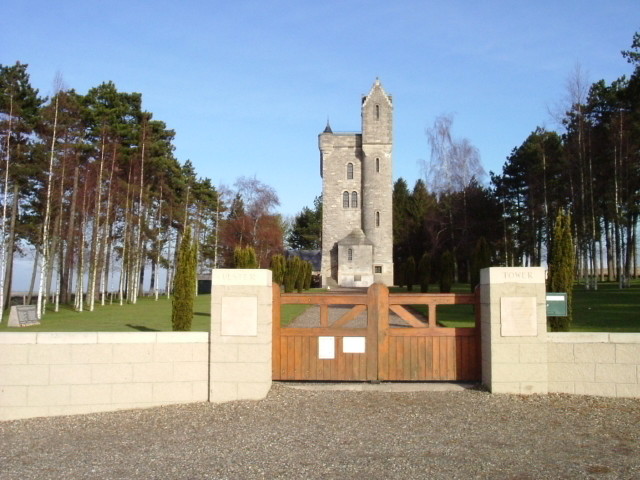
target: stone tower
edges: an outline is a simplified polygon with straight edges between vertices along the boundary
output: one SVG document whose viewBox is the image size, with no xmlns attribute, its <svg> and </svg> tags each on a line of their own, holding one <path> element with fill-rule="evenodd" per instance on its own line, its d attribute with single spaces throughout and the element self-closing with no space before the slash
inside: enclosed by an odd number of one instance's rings
<svg viewBox="0 0 640 480">
<path fill-rule="evenodd" d="M 319 135 L 320 161 L 323 186 L 322 264 L 321 269 L 323 286 L 366 286 L 379 282 L 390 286 L 393 282 L 392 237 L 392 98 L 384 90 L 377 79 L 369 93 L 362 97 L 362 133 L 334 133 L 328 123 L 324 131 Z"/>
</svg>

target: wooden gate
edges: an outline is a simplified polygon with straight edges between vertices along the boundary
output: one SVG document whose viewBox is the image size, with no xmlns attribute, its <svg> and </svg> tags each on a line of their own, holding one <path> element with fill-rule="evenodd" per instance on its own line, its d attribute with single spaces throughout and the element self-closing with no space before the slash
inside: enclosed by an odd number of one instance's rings
<svg viewBox="0 0 640 480">
<path fill-rule="evenodd" d="M 479 297 L 475 294 L 390 294 L 385 285 L 375 284 L 362 293 L 282 294 L 278 285 L 273 286 L 273 380 L 354 381 L 480 381 Z M 437 305 L 473 304 L 475 312 L 475 328 L 446 328 L 438 325 L 436 315 Z M 302 312 L 291 326 L 281 326 L 281 315 L 284 305 L 300 305 L 308 307 L 296 307 Z M 299 322 L 306 316 L 311 319 L 311 323 Z"/>
</svg>

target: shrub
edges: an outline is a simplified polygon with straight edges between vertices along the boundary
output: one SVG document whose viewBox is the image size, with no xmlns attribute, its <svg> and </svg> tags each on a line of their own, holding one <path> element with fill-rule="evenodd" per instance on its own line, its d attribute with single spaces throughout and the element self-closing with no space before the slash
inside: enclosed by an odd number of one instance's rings
<svg viewBox="0 0 640 480">
<path fill-rule="evenodd" d="M 251 269 L 258 268 L 257 256 L 254 248 L 249 246 L 245 247 L 238 246 L 234 250 L 234 264 L 235 268 L 246 269 Z"/>
<path fill-rule="evenodd" d="M 305 264 L 305 275 L 304 284 L 303 288 L 306 290 L 310 289 L 312 281 L 312 272 L 313 268 L 311 262 L 304 262 Z"/>
<path fill-rule="evenodd" d="M 304 261 L 298 257 L 297 257 L 299 265 L 298 268 L 298 272 L 295 283 L 295 288 L 300 294 L 303 290 L 306 282 L 306 278 L 307 266 L 308 262 Z"/>
<path fill-rule="evenodd" d="M 272 255 L 271 262 L 271 267 L 273 278 L 273 282 L 283 286 L 284 280 L 286 268 L 286 260 L 284 256 L 280 254 Z"/>
<path fill-rule="evenodd" d="M 301 266 L 301 261 L 299 257 L 292 256 L 287 259 L 286 264 L 286 269 L 284 277 L 284 287 L 286 293 L 291 293 L 295 289 L 297 280 Z"/>
</svg>

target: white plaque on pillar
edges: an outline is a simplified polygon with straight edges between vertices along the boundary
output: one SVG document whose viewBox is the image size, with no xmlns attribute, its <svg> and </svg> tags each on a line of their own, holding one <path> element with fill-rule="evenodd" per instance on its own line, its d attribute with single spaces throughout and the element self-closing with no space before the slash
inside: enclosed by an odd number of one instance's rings
<svg viewBox="0 0 640 480">
<path fill-rule="evenodd" d="M 257 297 L 223 297 L 221 304 L 221 336 L 257 336 L 258 310 L 258 301 Z"/>
<path fill-rule="evenodd" d="M 335 337 L 331 336 L 319 336 L 318 339 L 318 359 L 335 359 Z"/>
<path fill-rule="evenodd" d="M 538 336 L 537 320 L 536 297 L 501 297 L 501 307 L 500 311 L 501 327 L 501 336 L 505 337 L 512 336 Z"/>
<path fill-rule="evenodd" d="M 365 353 L 366 345 L 366 341 L 365 337 L 343 337 L 343 353 Z"/>
</svg>

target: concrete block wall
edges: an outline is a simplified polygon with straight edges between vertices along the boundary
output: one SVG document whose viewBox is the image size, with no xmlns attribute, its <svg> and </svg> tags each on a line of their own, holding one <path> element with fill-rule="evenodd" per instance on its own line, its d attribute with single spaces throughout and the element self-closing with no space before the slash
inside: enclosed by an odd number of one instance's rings
<svg viewBox="0 0 640 480">
<path fill-rule="evenodd" d="M 548 351 L 548 378 L 549 392 L 592 395 L 612 397 L 629 397 L 640 398 L 640 333 L 554 333 L 547 333 Z"/>
<path fill-rule="evenodd" d="M 89 413 L 172 404 L 207 401 L 209 392 L 209 345 L 207 332 L 50 333 L 11 332 L 0 334 L 0 420 L 7 420 L 33 417 Z"/>
</svg>

